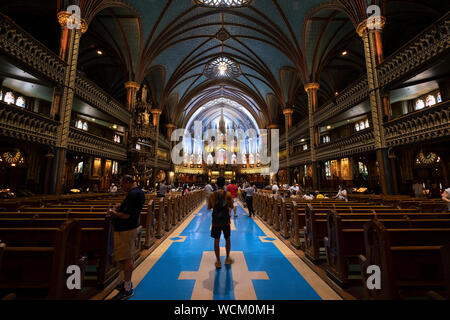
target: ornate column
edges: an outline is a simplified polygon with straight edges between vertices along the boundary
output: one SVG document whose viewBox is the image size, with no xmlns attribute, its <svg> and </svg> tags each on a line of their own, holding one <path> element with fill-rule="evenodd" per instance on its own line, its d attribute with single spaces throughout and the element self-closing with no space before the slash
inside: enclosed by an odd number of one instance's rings
<svg viewBox="0 0 450 320">
<path fill-rule="evenodd" d="M 292 123 L 292 117 L 294 110 L 291 108 L 286 108 L 282 111 L 285 117 L 285 133 L 286 153 L 286 171 L 287 175 L 288 183 L 291 184 L 290 167 L 290 153 L 289 132 L 290 127 L 291 129 Z"/>
<path fill-rule="evenodd" d="M 151 111 L 153 118 L 153 125 L 156 129 L 155 151 L 154 165 L 153 176 L 153 182 L 156 183 L 156 178 L 158 167 L 158 156 L 159 136 L 159 131 L 160 115 L 162 114 L 162 110 L 155 108 L 151 110 Z"/>
<path fill-rule="evenodd" d="M 129 111 L 132 112 L 135 110 L 137 98 L 137 93 L 140 88 L 140 84 L 136 82 L 132 81 L 129 81 L 125 83 L 125 87 L 127 91 L 127 106 Z"/>
<path fill-rule="evenodd" d="M 137 100 L 137 93 L 140 88 L 140 84 L 136 82 L 132 81 L 128 81 L 124 85 L 127 91 L 127 106 L 128 110 L 132 113 L 135 111 Z M 128 141 L 130 138 L 131 133 L 133 129 L 133 117 L 130 118 L 129 126 L 129 130 L 125 132 L 125 136 L 124 141 L 125 144 L 128 144 Z"/>
<path fill-rule="evenodd" d="M 166 126 L 167 130 L 167 134 L 169 142 L 169 155 L 170 167 L 170 171 L 172 171 L 173 173 L 174 169 L 171 154 L 173 146 L 173 142 L 171 141 L 171 137 L 173 132 L 176 128 L 177 127 L 173 124 L 167 124 Z"/>
<path fill-rule="evenodd" d="M 376 155 L 380 170 L 380 180 L 381 190 L 383 194 L 392 194 L 391 171 L 390 164 L 387 155 L 387 151 L 384 133 L 383 123 L 383 119 L 385 115 L 385 103 L 382 99 L 377 69 L 378 64 L 382 62 L 383 56 L 383 52 L 381 38 L 381 32 L 386 21 L 384 17 L 379 17 L 375 18 L 370 18 L 360 23 L 357 28 L 357 32 L 363 40 L 370 96 L 370 103 L 372 114 L 372 120 L 374 132 Z"/>
<path fill-rule="evenodd" d="M 319 90 L 320 86 L 318 83 L 309 83 L 305 85 L 305 90 L 308 96 L 308 105 L 310 137 L 310 145 L 312 168 L 312 173 L 313 187 L 315 190 L 319 188 L 319 183 L 317 166 L 316 155 L 316 147 L 318 144 L 318 136 L 317 131 L 314 125 L 314 114 L 317 109 L 318 103 L 317 91 Z"/>
<path fill-rule="evenodd" d="M 69 134 L 71 116 L 75 87 L 80 40 L 82 35 L 87 31 L 88 25 L 86 21 L 80 18 L 80 27 L 76 28 L 74 21 L 70 21 L 72 14 L 65 11 L 57 13 L 58 20 L 62 28 L 60 44 L 60 58 L 67 64 L 65 72 L 64 87 L 60 90 L 55 90 L 51 114 L 53 115 L 54 119 L 59 120 L 60 124 L 57 131 L 57 139 L 54 165 L 53 169 L 52 186 L 51 192 L 59 195 L 62 191 Z"/>
</svg>

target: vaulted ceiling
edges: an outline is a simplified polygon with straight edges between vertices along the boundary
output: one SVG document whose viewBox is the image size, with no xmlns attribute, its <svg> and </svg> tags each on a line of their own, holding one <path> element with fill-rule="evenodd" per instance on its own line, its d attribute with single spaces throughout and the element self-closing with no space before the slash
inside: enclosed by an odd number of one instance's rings
<svg viewBox="0 0 450 320">
<path fill-rule="evenodd" d="M 89 22 L 89 30 L 82 36 L 79 67 L 89 77 L 117 99 L 125 100 L 124 82 L 133 81 L 148 85 L 153 105 L 161 107 L 165 121 L 179 125 L 186 125 L 187 121 L 204 103 L 222 97 L 232 100 L 246 108 L 257 120 L 260 127 L 283 122 L 282 108 L 289 106 L 295 109 L 294 122 L 307 116 L 307 107 L 304 83 L 319 82 L 321 86 L 319 93 L 319 106 L 331 99 L 366 71 L 362 43 L 355 31 L 355 27 L 367 17 L 366 8 L 373 4 L 379 5 L 387 19 L 384 35 L 385 50 L 389 55 L 412 37 L 448 10 L 448 1 L 377 0 L 253 0 L 248 7 L 240 8 L 215 7 L 211 8 L 199 6 L 192 0 L 43 0 L 47 5 L 47 11 L 62 10 L 73 4 L 81 6 L 83 18 Z M 210 79 L 204 75 L 206 65 L 214 59 L 223 54 L 240 66 L 241 75 L 234 79 Z M 0 11 L 17 15 L 21 7 L 33 5 L 34 0 L 15 0 L 14 4 L 0 5 Z M 39 27 L 50 30 L 54 23 Z"/>
</svg>

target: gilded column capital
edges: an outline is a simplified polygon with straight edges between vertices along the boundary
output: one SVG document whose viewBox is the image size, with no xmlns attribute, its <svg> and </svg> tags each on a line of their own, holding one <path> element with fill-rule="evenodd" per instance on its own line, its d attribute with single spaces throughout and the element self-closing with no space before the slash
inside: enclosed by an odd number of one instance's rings
<svg viewBox="0 0 450 320">
<path fill-rule="evenodd" d="M 319 83 L 309 83 L 304 85 L 305 91 L 307 92 L 311 90 L 319 90 L 320 86 Z"/>
<path fill-rule="evenodd" d="M 170 129 L 174 129 L 177 127 L 173 124 L 166 124 L 166 128 Z"/>
<path fill-rule="evenodd" d="M 151 109 L 150 111 L 153 115 L 157 115 L 158 116 L 162 114 L 162 110 L 160 109 Z"/>
<path fill-rule="evenodd" d="M 293 108 L 285 108 L 284 110 L 283 108 L 283 113 L 285 116 L 292 115 L 294 112 Z"/>
<path fill-rule="evenodd" d="M 386 18 L 382 16 L 377 16 L 379 17 L 371 17 L 363 21 L 357 26 L 356 31 L 360 37 L 364 37 L 368 30 L 377 30 L 381 31 L 384 27 L 386 22 Z"/>
<path fill-rule="evenodd" d="M 127 83 L 126 81 L 124 85 L 126 89 L 133 88 L 139 90 L 140 88 L 140 84 L 136 82 L 132 81 L 128 81 Z"/>
<path fill-rule="evenodd" d="M 268 129 L 279 129 L 279 126 L 276 124 L 272 124 L 268 126 Z"/>
<path fill-rule="evenodd" d="M 62 11 L 56 14 L 61 27 L 68 27 L 69 21 L 73 25 L 77 24 L 76 23 L 76 19 L 72 17 L 74 13 L 70 13 L 65 11 Z M 82 34 L 84 34 L 88 29 L 88 24 L 85 19 L 81 18 L 80 19 L 80 29 Z"/>
</svg>

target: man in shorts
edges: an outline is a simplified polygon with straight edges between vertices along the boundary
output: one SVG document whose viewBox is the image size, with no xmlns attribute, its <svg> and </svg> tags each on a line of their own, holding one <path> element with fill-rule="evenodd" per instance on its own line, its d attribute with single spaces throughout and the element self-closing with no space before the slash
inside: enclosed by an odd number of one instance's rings
<svg viewBox="0 0 450 320">
<path fill-rule="evenodd" d="M 233 181 L 232 179 L 231 184 L 228 185 L 226 191 L 230 193 L 233 199 L 234 215 L 234 217 L 237 217 L 238 196 L 238 186 L 236 185 L 234 179 Z"/>
<path fill-rule="evenodd" d="M 214 248 L 216 257 L 216 261 L 215 265 L 218 270 L 222 266 L 220 258 L 220 249 L 219 245 L 222 231 L 226 242 L 226 257 L 225 264 L 228 265 L 234 262 L 230 257 L 230 250 L 231 246 L 230 237 L 231 232 L 230 223 L 231 225 L 230 216 L 230 211 L 233 207 L 233 199 L 231 193 L 224 190 L 225 180 L 224 176 L 217 179 L 217 184 L 218 190 L 210 194 L 208 201 L 208 210 L 213 209 L 212 218 L 211 237 L 214 238 Z"/>
<path fill-rule="evenodd" d="M 120 264 L 124 274 L 124 282 L 117 287 L 119 292 L 112 300 L 125 300 L 134 295 L 133 287 L 131 282 L 133 269 L 133 258 L 137 249 L 136 244 L 140 222 L 140 217 L 141 211 L 145 202 L 145 195 L 142 189 L 138 187 L 133 177 L 126 174 L 121 180 L 122 190 L 129 192 L 121 205 L 109 211 L 113 218 L 114 234 L 114 250 L 115 260 Z"/>
</svg>

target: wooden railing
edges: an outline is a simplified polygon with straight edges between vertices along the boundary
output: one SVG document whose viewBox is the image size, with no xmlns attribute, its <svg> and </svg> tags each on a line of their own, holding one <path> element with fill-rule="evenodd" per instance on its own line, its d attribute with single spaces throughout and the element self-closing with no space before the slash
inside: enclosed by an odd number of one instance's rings
<svg viewBox="0 0 450 320">
<path fill-rule="evenodd" d="M 37 113 L 32 112 L 16 106 L 10 105 L 0 102 L 0 135 L 26 141 L 39 143 L 51 146 L 56 145 L 56 134 L 59 123 L 49 118 Z"/>
</svg>

